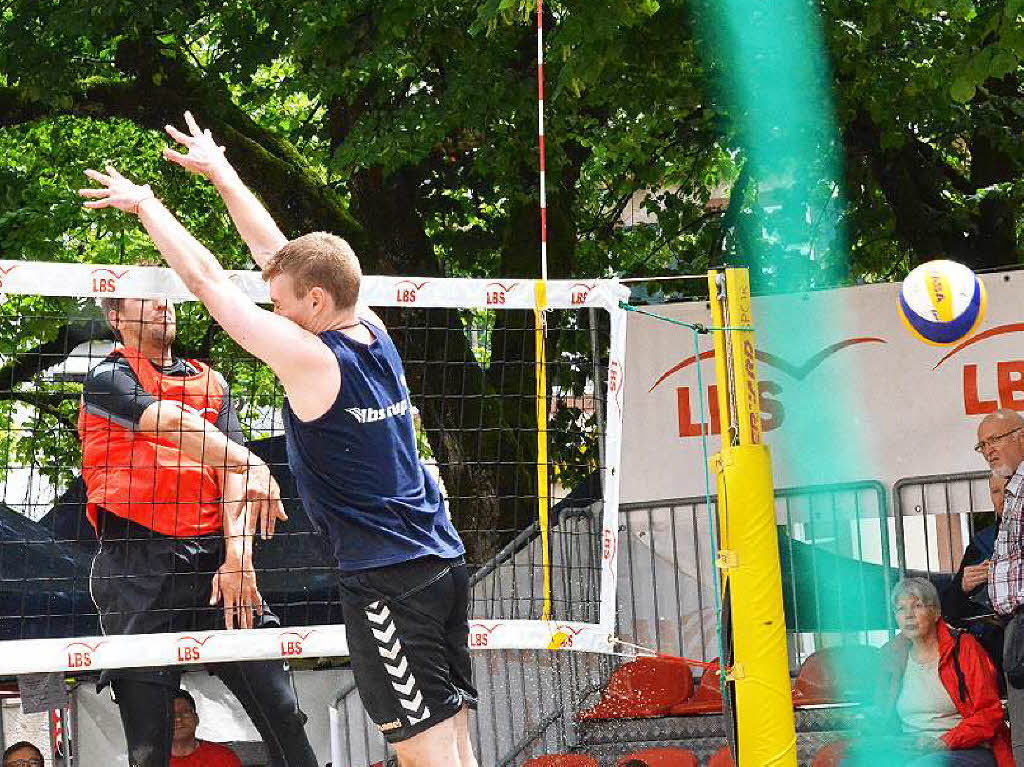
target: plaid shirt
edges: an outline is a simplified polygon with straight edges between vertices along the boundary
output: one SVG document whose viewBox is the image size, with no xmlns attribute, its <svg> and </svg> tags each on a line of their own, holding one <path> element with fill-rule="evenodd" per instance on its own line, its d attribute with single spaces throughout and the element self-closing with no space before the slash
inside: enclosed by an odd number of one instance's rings
<svg viewBox="0 0 1024 767">
<path fill-rule="evenodd" d="M 1011 615 L 1024 601 L 1024 506 L 1024 462 L 1017 469 L 1006 485 L 1004 506 L 989 568 L 988 592 L 994 609 L 1000 614 Z"/>
</svg>

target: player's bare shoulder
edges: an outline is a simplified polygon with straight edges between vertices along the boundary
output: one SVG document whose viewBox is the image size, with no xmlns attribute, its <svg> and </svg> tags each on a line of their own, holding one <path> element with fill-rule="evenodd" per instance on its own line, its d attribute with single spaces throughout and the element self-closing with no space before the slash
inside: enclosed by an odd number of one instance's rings
<svg viewBox="0 0 1024 767">
<path fill-rule="evenodd" d="M 305 332 L 290 354 L 294 363 L 285 370 L 279 369 L 275 370 L 283 385 L 292 411 L 300 420 L 307 421 L 314 420 L 328 411 L 337 399 L 341 385 L 341 371 L 336 357 L 329 347 L 316 334 Z"/>
</svg>

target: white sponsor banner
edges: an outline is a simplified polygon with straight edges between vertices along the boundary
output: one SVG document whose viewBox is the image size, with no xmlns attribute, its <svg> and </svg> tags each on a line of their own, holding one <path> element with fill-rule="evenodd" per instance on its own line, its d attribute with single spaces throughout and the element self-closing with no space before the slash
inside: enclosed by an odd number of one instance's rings
<svg viewBox="0 0 1024 767">
<path fill-rule="evenodd" d="M 881 284 L 752 299 L 765 441 L 771 447 L 775 486 L 779 488 L 847 481 L 878 480 L 888 487 L 905 477 L 986 469 L 973 447 L 980 419 L 1000 407 L 1024 410 L 1024 272 L 983 275 L 988 294 L 988 314 L 973 337 L 949 347 L 934 347 L 916 340 L 903 325 L 896 311 L 898 284 Z M 713 455 L 720 444 L 711 335 L 698 336 L 700 363 L 696 361 L 693 335 L 688 329 L 631 312 L 629 322 L 624 413 L 622 503 L 704 495 L 706 488 L 701 430 L 711 426 L 706 448 Z M 706 301 L 649 307 L 650 311 L 688 323 L 712 324 Z M 699 411 L 697 364 L 704 388 L 704 419 Z"/>
<path fill-rule="evenodd" d="M 0 673 L 11 675 L 60 670 L 68 672 L 93 671 L 106 668 L 162 666 L 249 660 L 342 656 L 349 652 L 343 625 L 324 625 L 312 627 L 150 634 L 141 643 L 138 636 L 118 635 L 99 637 L 11 640 L 3 643 L 4 654 L 0 664 Z M 608 627 L 571 621 L 513 620 L 471 620 L 468 644 L 471 649 L 555 649 L 600 652 L 612 651 Z"/>
<path fill-rule="evenodd" d="M 0 260 L 0 294 L 18 294 L 87 297 L 162 297 L 174 300 L 186 301 L 195 299 L 178 276 L 168 268 Z M 371 306 L 475 308 L 490 309 L 533 309 L 536 305 L 536 280 L 511 278 L 502 280 L 374 276 L 367 275 L 362 278 L 360 299 Z M 579 309 L 591 307 L 617 311 L 619 301 L 626 297 L 626 291 L 616 280 L 550 280 L 546 287 L 546 307 L 554 309 Z M 259 303 L 270 303 L 269 288 L 258 271 L 228 271 L 229 279 L 247 295 Z"/>
</svg>

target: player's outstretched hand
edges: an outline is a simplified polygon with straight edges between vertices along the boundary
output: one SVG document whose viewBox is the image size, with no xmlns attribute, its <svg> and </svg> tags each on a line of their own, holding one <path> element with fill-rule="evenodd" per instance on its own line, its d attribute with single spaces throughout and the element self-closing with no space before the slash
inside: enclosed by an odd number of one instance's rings
<svg viewBox="0 0 1024 767">
<path fill-rule="evenodd" d="M 216 183 L 224 174 L 231 171 L 231 167 L 224 155 L 225 148 L 216 143 L 209 129 L 201 130 L 191 113 L 186 110 L 184 117 L 189 133 L 185 133 L 168 124 L 164 127 L 170 137 L 188 149 L 187 153 L 183 154 L 168 147 L 163 150 L 164 159 L 179 165 L 189 171 L 203 176 Z"/>
<path fill-rule="evenodd" d="M 249 465 L 247 474 L 245 500 L 249 503 L 250 508 L 255 512 L 262 539 L 266 540 L 273 536 L 277 522 L 285 522 L 288 518 L 283 507 L 280 488 L 266 464 L 261 462 Z"/>
<path fill-rule="evenodd" d="M 226 628 L 252 628 L 254 623 L 254 614 L 263 616 L 263 600 L 257 586 L 256 574 L 250 563 L 245 565 L 234 561 L 225 561 L 213 576 L 210 605 L 222 603 Z"/>
<path fill-rule="evenodd" d="M 80 196 L 94 199 L 84 203 L 85 208 L 100 208 L 113 207 L 134 215 L 138 214 L 140 204 L 146 200 L 156 198 L 149 185 L 137 185 L 123 176 L 111 165 L 106 165 L 106 174 L 90 169 L 85 171 L 85 175 L 102 186 L 98 188 L 79 189 Z"/>
</svg>

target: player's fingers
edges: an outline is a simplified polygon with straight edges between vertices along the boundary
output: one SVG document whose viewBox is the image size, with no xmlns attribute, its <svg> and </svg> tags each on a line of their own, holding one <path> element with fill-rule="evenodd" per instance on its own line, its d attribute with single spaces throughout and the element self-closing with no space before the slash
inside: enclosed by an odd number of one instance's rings
<svg viewBox="0 0 1024 767">
<path fill-rule="evenodd" d="M 105 188 L 84 188 L 78 190 L 78 194 L 83 197 L 89 197 L 100 198 L 108 196 L 110 194 L 110 190 Z"/>
<path fill-rule="evenodd" d="M 83 203 L 83 206 L 87 208 L 97 209 L 104 208 L 109 206 L 109 201 L 106 199 L 102 200 L 96 201 L 90 201 Z"/>
<path fill-rule="evenodd" d="M 191 145 L 192 137 L 182 132 L 172 125 L 168 124 L 164 126 L 167 133 L 171 138 L 179 143 L 187 145 Z"/>
<path fill-rule="evenodd" d="M 169 161 L 173 162 L 182 166 L 190 169 L 195 163 L 187 156 L 169 148 L 165 148 L 162 153 L 163 157 Z"/>
<path fill-rule="evenodd" d="M 283 510 L 280 501 L 276 500 L 267 503 L 268 509 L 268 537 L 272 537 L 276 530 L 276 525 L 279 518 L 280 520 Z"/>
<path fill-rule="evenodd" d="M 86 176 L 93 180 L 105 185 L 109 185 L 111 181 L 110 177 L 98 171 L 91 169 L 86 169 L 84 172 Z"/>
<path fill-rule="evenodd" d="M 124 180 L 124 178 L 116 169 L 113 165 L 108 164 L 105 169 L 110 178 L 114 180 Z"/>
<path fill-rule="evenodd" d="M 186 111 L 184 114 L 185 121 L 193 137 L 197 137 L 201 136 L 201 131 L 196 121 L 190 111 Z"/>
<path fill-rule="evenodd" d="M 273 534 L 273 516 L 271 503 L 265 499 L 261 499 L 259 503 L 259 515 L 260 535 L 262 540 L 268 540 Z"/>
</svg>

